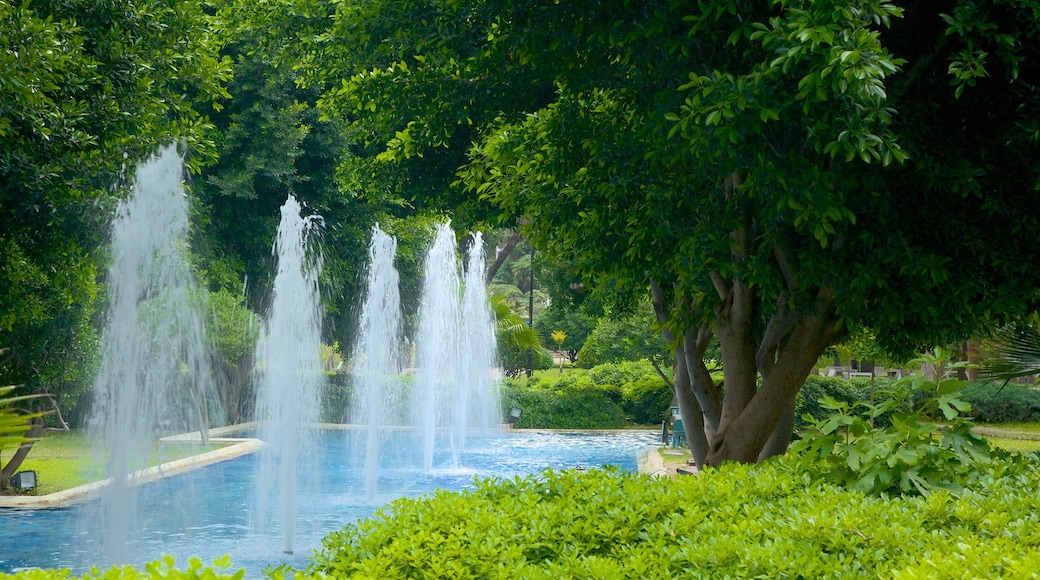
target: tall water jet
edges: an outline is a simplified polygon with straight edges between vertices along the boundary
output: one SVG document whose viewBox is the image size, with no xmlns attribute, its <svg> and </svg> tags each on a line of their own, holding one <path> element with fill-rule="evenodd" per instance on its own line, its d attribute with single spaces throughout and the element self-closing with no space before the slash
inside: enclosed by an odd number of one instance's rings
<svg viewBox="0 0 1040 580">
<path fill-rule="evenodd" d="M 267 445 L 258 462 L 256 516 L 262 529 L 274 522 L 280 523 L 284 553 L 292 553 L 296 528 L 298 494 L 315 462 L 306 456 L 313 449 L 314 425 L 318 420 L 324 376 L 321 369 L 320 355 L 321 333 L 318 279 L 321 268 L 321 258 L 314 235 L 321 218 L 316 216 L 302 217 L 300 204 L 291 194 L 281 209 L 281 220 L 273 250 L 278 263 L 270 308 L 257 349 L 258 367 L 256 417 L 260 423 L 259 436 Z"/>
<path fill-rule="evenodd" d="M 424 268 L 423 296 L 420 305 L 416 352 L 419 375 L 413 400 L 413 409 L 422 451 L 422 467 L 427 470 L 432 469 L 438 426 L 444 422 L 448 412 L 448 407 L 458 385 L 459 343 L 460 316 L 459 311 L 460 284 L 455 235 L 447 223 L 438 227 L 435 240 L 426 257 Z"/>
<path fill-rule="evenodd" d="M 111 260 L 105 285 L 109 300 L 107 328 L 102 335 L 101 360 L 88 427 L 96 450 L 106 449 L 105 474 L 112 481 L 103 488 L 96 512 L 86 509 L 81 529 L 92 531 L 88 536 L 99 539 L 98 556 L 107 556 L 110 564 L 126 563 L 130 530 L 139 530 L 148 515 L 137 509 L 135 482 L 136 472 L 147 467 L 149 451 L 159 436 L 199 430 L 204 439 L 211 417 L 219 421 L 222 417 L 208 362 L 205 329 L 199 311 L 201 292 L 193 278 L 187 257 L 188 203 L 182 184 L 182 160 L 172 144 L 138 167 L 131 197 L 119 205 L 112 225 Z"/>
<path fill-rule="evenodd" d="M 353 359 L 356 365 L 355 371 L 354 390 L 357 395 L 352 406 L 350 422 L 365 428 L 364 475 L 366 498 L 373 502 L 377 496 L 381 438 L 386 422 L 392 419 L 400 402 L 395 393 L 396 381 L 392 378 L 400 371 L 399 350 L 401 339 L 401 305 L 398 273 L 394 265 L 397 243 L 395 239 L 385 233 L 376 225 L 373 230 L 370 246 L 365 301 L 361 314 L 358 340 Z"/>
<path fill-rule="evenodd" d="M 467 428 L 474 428 L 481 434 L 486 434 L 501 423 L 501 413 L 496 379 L 498 375 L 497 347 L 494 316 L 488 301 L 485 283 L 485 259 L 483 237 L 480 232 L 473 234 L 467 253 L 462 312 L 462 344 L 460 369 L 463 375 L 460 379 L 459 399 L 456 405 L 456 417 L 455 424 L 457 445 L 460 449 L 465 447 Z"/>
</svg>

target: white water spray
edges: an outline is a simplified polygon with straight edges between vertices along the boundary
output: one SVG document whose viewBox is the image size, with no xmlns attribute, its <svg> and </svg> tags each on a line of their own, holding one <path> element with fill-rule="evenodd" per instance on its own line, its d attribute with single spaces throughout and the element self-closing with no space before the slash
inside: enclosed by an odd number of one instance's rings
<svg viewBox="0 0 1040 580">
<path fill-rule="evenodd" d="M 459 260 L 456 251 L 455 235 L 447 223 L 438 228 L 436 239 L 426 258 L 417 347 L 419 374 L 413 408 L 422 448 L 422 468 L 429 470 L 433 468 L 438 433 L 445 432 L 454 467 L 459 467 L 459 455 L 465 449 L 468 430 L 476 428 L 485 433 L 499 422 L 498 398 L 494 378 L 496 367 L 494 329 L 484 283 L 483 241 L 479 233 L 474 239 L 469 251 L 465 293 L 460 296 Z"/>
<path fill-rule="evenodd" d="M 447 402 L 454 398 L 459 358 L 459 306 L 460 286 L 455 235 L 447 223 L 438 227 L 434 243 L 426 257 L 424 273 L 423 296 L 420 306 L 418 335 L 416 344 L 419 373 L 413 408 L 421 444 L 423 469 L 432 470 L 438 426 L 444 423 L 448 415 Z"/>
<path fill-rule="evenodd" d="M 292 553 L 296 527 L 298 497 L 301 485 L 308 481 L 308 469 L 313 469 L 314 461 L 307 461 L 306 454 L 312 450 L 313 426 L 318 420 L 324 376 L 321 370 L 320 353 L 321 330 L 319 308 L 318 277 L 322 262 L 312 239 L 320 218 L 301 216 L 301 205 L 290 195 L 281 209 L 281 221 L 274 246 L 278 264 L 270 309 L 257 350 L 259 372 L 256 415 L 260 423 L 260 438 L 268 445 L 258 462 L 256 514 L 260 528 L 264 529 L 274 521 L 280 523 L 284 553 Z"/>
<path fill-rule="evenodd" d="M 95 384 L 93 413 L 87 425 L 96 450 L 107 450 L 104 475 L 112 480 L 103 490 L 96 512 L 87 509 L 80 529 L 91 530 L 91 539 L 100 536 L 98 550 L 112 564 L 126 563 L 128 534 L 144 526 L 149 514 L 142 512 L 136 502 L 135 473 L 147 467 L 150 450 L 159 437 L 199 429 L 204 442 L 211 419 L 219 423 L 223 419 L 208 362 L 205 328 L 199 313 L 202 293 L 197 287 L 187 260 L 188 203 L 182 184 L 182 161 L 172 144 L 137 168 L 132 197 L 119 204 L 112 226 L 111 261 L 106 281 L 109 304 L 107 327 L 102 337 L 100 370 Z"/>
<path fill-rule="evenodd" d="M 393 420 L 399 401 L 395 395 L 396 375 L 400 372 L 399 351 L 401 340 L 401 304 L 399 290 L 399 276 L 394 264 L 397 242 L 376 225 L 373 229 L 369 252 L 366 299 L 361 315 L 358 341 L 354 356 L 357 365 L 354 383 L 355 398 L 350 422 L 365 429 L 364 472 L 366 498 L 371 502 L 376 500 L 382 434 L 388 420 Z"/>
</svg>

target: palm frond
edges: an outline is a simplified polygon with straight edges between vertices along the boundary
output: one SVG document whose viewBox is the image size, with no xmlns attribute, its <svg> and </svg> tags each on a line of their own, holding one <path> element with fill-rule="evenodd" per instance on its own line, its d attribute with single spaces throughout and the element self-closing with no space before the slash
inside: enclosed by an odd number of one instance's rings
<svg viewBox="0 0 1040 580">
<path fill-rule="evenodd" d="M 1022 325 L 1005 327 L 999 330 L 993 340 L 991 348 L 993 353 L 980 366 L 979 377 L 985 380 L 998 381 L 1005 381 L 1040 374 L 1040 332 L 1030 327 Z"/>
<path fill-rule="evenodd" d="M 502 338 L 520 349 L 534 349 L 541 348 L 541 340 L 536 331 L 531 327 L 513 310 L 505 296 L 493 294 L 488 297 L 496 322 L 496 327 L 499 334 Z"/>
</svg>

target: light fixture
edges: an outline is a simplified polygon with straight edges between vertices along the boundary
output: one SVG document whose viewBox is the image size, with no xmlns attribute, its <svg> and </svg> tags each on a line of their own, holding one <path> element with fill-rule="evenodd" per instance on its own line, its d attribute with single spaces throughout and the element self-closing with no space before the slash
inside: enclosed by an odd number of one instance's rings
<svg viewBox="0 0 1040 580">
<path fill-rule="evenodd" d="M 10 480 L 11 487 L 19 491 L 33 491 L 37 486 L 37 473 L 33 470 L 28 470 L 15 473 Z"/>
<path fill-rule="evenodd" d="M 514 424 L 520 419 L 522 412 L 522 408 L 518 407 L 512 407 L 509 411 L 507 421 L 510 424 Z"/>
</svg>

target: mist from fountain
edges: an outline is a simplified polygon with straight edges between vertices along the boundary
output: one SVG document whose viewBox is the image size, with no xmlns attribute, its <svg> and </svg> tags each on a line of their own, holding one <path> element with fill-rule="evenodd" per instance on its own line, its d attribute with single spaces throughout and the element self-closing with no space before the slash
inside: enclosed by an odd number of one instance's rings
<svg viewBox="0 0 1040 580">
<path fill-rule="evenodd" d="M 257 348 L 258 365 L 256 415 L 259 425 L 259 436 L 267 445 L 258 462 L 255 508 L 252 514 L 254 528 L 264 533 L 274 524 L 280 525 L 284 553 L 293 553 L 300 489 L 316 479 L 311 471 L 317 462 L 307 456 L 315 447 L 313 438 L 317 436 L 313 425 L 318 422 L 324 379 L 320 361 L 321 323 L 318 280 L 322 265 L 316 234 L 320 221 L 318 216 L 302 216 L 300 203 L 291 194 L 281 209 L 281 219 L 273 249 L 278 263 L 270 307 Z"/>
<path fill-rule="evenodd" d="M 394 265 L 397 243 L 395 239 L 382 231 L 377 224 L 374 228 L 370 245 L 365 301 L 360 317 L 358 341 L 354 352 L 355 370 L 353 392 L 356 393 L 351 410 L 350 423 L 361 426 L 365 430 L 364 445 L 364 476 L 366 497 L 371 503 L 377 499 L 381 448 L 387 424 L 399 420 L 398 410 L 401 404 L 399 392 L 401 364 L 398 355 L 402 338 L 401 325 L 401 305 L 398 273 Z"/>
<path fill-rule="evenodd" d="M 182 159 L 171 144 L 137 168 L 131 196 L 118 205 L 111 232 L 111 259 L 106 281 L 108 300 L 107 324 L 101 339 L 101 359 L 88 426 L 93 448 L 101 455 L 94 464 L 105 466 L 104 475 L 112 481 L 101 491 L 101 500 L 84 512 L 79 527 L 85 540 L 84 552 L 115 565 L 127 562 L 128 531 L 142 528 L 149 517 L 137 506 L 136 472 L 148 466 L 148 454 L 159 437 L 198 430 L 204 442 L 212 419 L 219 424 L 224 418 L 209 365 L 205 328 L 200 314 L 202 293 L 192 274 L 187 256 L 188 202 L 182 183 Z M 186 518 L 192 518 L 190 506 L 182 506 Z"/>
</svg>

